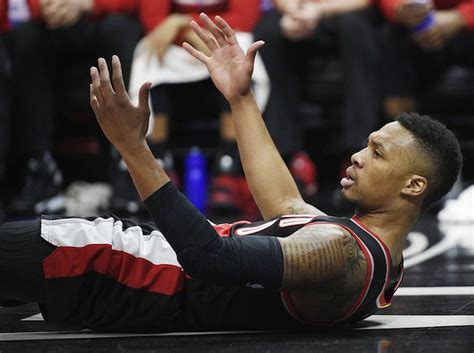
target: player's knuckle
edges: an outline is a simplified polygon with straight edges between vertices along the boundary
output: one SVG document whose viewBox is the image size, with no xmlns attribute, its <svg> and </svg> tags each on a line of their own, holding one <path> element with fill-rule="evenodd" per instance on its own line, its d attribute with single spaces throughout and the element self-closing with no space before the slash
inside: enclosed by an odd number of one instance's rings
<svg viewBox="0 0 474 353">
<path fill-rule="evenodd" d="M 116 104 L 113 100 L 109 99 L 106 99 L 104 102 L 104 106 L 107 111 L 112 112 L 116 110 Z"/>
<path fill-rule="evenodd" d="M 122 75 L 119 73 L 115 73 L 113 77 L 113 79 L 112 77 L 114 83 L 118 83 L 121 82 L 122 78 Z"/>
</svg>

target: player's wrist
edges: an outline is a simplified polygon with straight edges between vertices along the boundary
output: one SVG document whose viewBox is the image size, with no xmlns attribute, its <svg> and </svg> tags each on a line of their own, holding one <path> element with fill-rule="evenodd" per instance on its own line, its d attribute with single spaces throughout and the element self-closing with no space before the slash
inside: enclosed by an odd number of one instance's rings
<svg viewBox="0 0 474 353">
<path fill-rule="evenodd" d="M 124 159 L 134 159 L 141 158 L 151 152 L 145 139 L 137 141 L 124 141 L 119 144 L 115 144 L 115 147 L 120 154 Z"/>
<path fill-rule="evenodd" d="M 230 103 L 231 108 L 237 108 L 255 99 L 252 90 L 249 90 L 247 93 L 243 94 L 239 94 L 234 96 L 229 99 L 228 98 L 229 105 Z"/>
</svg>

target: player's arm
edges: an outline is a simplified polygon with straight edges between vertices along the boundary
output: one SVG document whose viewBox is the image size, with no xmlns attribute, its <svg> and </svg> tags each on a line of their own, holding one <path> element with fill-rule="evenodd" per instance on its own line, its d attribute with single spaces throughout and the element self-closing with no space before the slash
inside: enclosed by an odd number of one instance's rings
<svg viewBox="0 0 474 353">
<path fill-rule="evenodd" d="M 318 209 L 304 202 L 294 180 L 275 146 L 265 125 L 250 88 L 250 83 L 256 51 L 265 43 L 259 41 L 253 44 L 245 55 L 237 42 L 234 32 L 222 18 L 216 17 L 215 23 L 202 13 L 201 19 L 212 36 L 200 28 L 195 22 L 191 22 L 191 27 L 211 51 L 212 55 L 208 57 L 185 42 L 184 47 L 188 52 L 206 65 L 214 83 L 230 103 L 236 132 L 238 145 L 244 171 L 254 198 L 265 220 L 282 214 L 323 214 Z"/>
<path fill-rule="evenodd" d="M 333 322 L 343 316 L 353 305 L 358 299 L 367 279 L 367 263 L 362 251 L 353 237 L 346 231 L 335 225 L 312 225 L 304 227 L 287 238 L 279 238 L 284 260 L 284 270 L 282 288 L 291 299 L 292 303 L 292 310 L 302 319 L 311 322 Z M 315 296 L 315 292 L 321 294 Z"/>
<path fill-rule="evenodd" d="M 284 260 L 284 273 L 282 285 L 283 289 L 302 290 L 320 287 L 336 280 L 343 282 L 354 283 L 360 282 L 361 276 L 364 280 L 366 262 L 362 251 L 352 236 L 344 229 L 336 225 L 330 224 L 325 225 L 320 224 L 303 227 L 287 238 L 279 238 Z"/>
<path fill-rule="evenodd" d="M 154 158 L 146 142 L 145 135 L 148 128 L 149 113 L 148 96 L 151 83 L 143 84 L 139 92 L 139 103 L 137 107 L 132 104 L 126 90 L 122 75 L 121 64 L 118 57 L 114 56 L 112 60 L 113 74 L 112 78 L 113 87 L 106 61 L 102 57 L 98 61 L 98 68 L 94 67 L 90 69 L 91 80 L 90 89 L 90 103 L 100 127 L 110 142 L 115 146 L 127 165 L 129 171 L 141 198 L 145 199 L 158 189 L 170 181 L 167 175 Z"/>
<path fill-rule="evenodd" d="M 135 185 L 148 210 L 164 235 L 177 254 L 178 259 L 186 272 L 197 278 L 221 283 L 242 285 L 250 282 L 264 285 L 268 288 L 278 288 L 298 289 L 311 279 L 313 286 L 340 275 L 349 263 L 343 252 L 344 240 L 336 235 L 306 239 L 302 233 L 301 239 L 292 236 L 287 240 L 269 236 L 263 237 L 255 236 L 220 238 L 208 221 L 172 184 L 164 171 L 153 157 L 146 143 L 145 137 L 149 117 L 148 96 L 149 83 L 141 86 L 138 108 L 132 104 L 126 91 L 118 58 L 113 57 L 113 88 L 110 79 L 107 65 L 103 59 L 99 60 L 99 69 L 91 67 L 91 104 L 98 122 L 106 136 L 124 158 Z M 298 267 L 303 267 L 304 274 L 298 274 Z M 311 266 L 318 266 L 316 271 L 310 271 Z M 307 260 L 310 267 L 304 267 Z"/>
<path fill-rule="evenodd" d="M 203 215 L 172 184 L 163 169 L 156 161 L 146 143 L 145 136 L 147 129 L 149 112 L 148 107 L 148 94 L 149 84 L 144 84 L 141 88 L 138 108 L 134 106 L 127 95 L 118 58 L 113 57 L 113 88 L 111 83 L 107 66 L 103 59 L 99 59 L 98 68 L 91 68 L 91 105 L 98 121 L 105 135 L 121 154 L 136 187 L 150 214 L 176 253 L 179 261 L 187 273 L 196 278 L 225 284 L 242 285 L 249 283 L 260 284 L 268 288 L 277 289 L 281 287 L 283 275 L 283 259 L 280 246 L 276 237 L 243 237 L 221 238 Z"/>
</svg>

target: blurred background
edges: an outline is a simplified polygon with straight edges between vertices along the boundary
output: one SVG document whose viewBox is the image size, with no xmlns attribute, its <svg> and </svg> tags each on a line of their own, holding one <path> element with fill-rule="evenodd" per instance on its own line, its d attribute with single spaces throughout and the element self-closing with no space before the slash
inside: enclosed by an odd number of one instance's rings
<svg viewBox="0 0 474 353">
<path fill-rule="evenodd" d="M 204 67 L 184 52 L 180 45 L 184 40 L 205 52 L 205 47 L 187 26 L 202 10 L 210 15 L 220 14 L 237 32 L 242 47 L 262 38 L 266 43 L 259 53 L 253 79 L 254 91 L 270 132 L 306 200 L 328 212 L 348 211 L 338 198 L 339 182 L 350 162 L 350 155 L 364 146 L 368 134 L 394 119 L 401 112 L 414 110 L 444 122 L 461 140 L 466 167 L 452 191 L 435 209 L 458 194 L 473 182 L 472 162 L 474 142 L 474 0 L 209 0 L 0 0 L 0 221 L 34 217 L 44 213 L 84 216 L 111 212 L 123 217 L 147 218 L 123 162 L 101 133 L 89 104 L 89 69 L 102 56 L 110 63 L 113 54 L 120 57 L 129 94 L 135 100 L 138 87 L 145 81 L 152 81 L 149 146 L 176 185 L 212 220 L 259 219 L 259 214 L 245 180 L 238 154 L 229 106 L 212 84 Z"/>
</svg>

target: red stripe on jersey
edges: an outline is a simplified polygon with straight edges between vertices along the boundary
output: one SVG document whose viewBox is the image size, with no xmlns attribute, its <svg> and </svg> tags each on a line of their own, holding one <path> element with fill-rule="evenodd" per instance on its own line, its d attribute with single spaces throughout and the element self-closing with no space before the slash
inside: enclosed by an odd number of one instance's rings
<svg viewBox="0 0 474 353">
<path fill-rule="evenodd" d="M 225 223 L 223 224 L 213 225 L 214 228 L 220 237 L 228 237 L 230 236 L 230 232 L 232 225 L 232 224 Z"/>
<path fill-rule="evenodd" d="M 342 226 L 345 229 L 350 232 L 350 233 L 357 242 L 362 250 L 366 259 L 367 265 L 367 272 L 365 281 L 363 289 L 360 294 L 357 300 L 341 318 L 335 322 L 339 322 L 347 319 L 357 311 L 367 295 L 369 288 L 373 278 L 373 269 L 375 265 L 374 261 L 370 252 L 366 245 L 362 241 L 353 231 L 346 227 Z"/>
<path fill-rule="evenodd" d="M 390 277 L 392 264 L 391 255 L 389 250 L 384 241 L 381 239 L 364 224 L 357 216 L 354 216 L 350 219 L 354 222 L 377 240 L 381 246 L 384 252 L 386 261 L 387 270 L 384 287 L 383 287 L 379 298 L 380 303 L 378 303 L 379 309 L 390 305 L 390 300 L 385 299 L 385 294 L 386 286 L 388 285 Z"/>
<path fill-rule="evenodd" d="M 120 283 L 129 287 L 167 295 L 172 295 L 184 288 L 184 272 L 180 267 L 167 264 L 161 264 L 157 265 L 145 259 L 135 257 L 125 252 L 113 250 L 109 244 L 94 244 L 83 247 L 59 247 L 43 261 L 44 274 L 46 279 L 81 276 L 89 272 L 94 272 L 99 273 L 116 280 Z"/>
<path fill-rule="evenodd" d="M 293 301 L 289 293 L 290 292 L 284 292 L 282 291 L 280 295 L 285 308 L 292 317 L 297 320 L 304 323 L 306 322 L 300 318 L 295 310 Z"/>
<path fill-rule="evenodd" d="M 229 237 L 230 235 L 231 228 L 235 225 L 240 224 L 250 224 L 250 222 L 248 221 L 239 221 L 231 224 L 227 223 L 226 223 L 214 225 L 213 226 L 216 231 L 219 235 L 221 237 Z"/>
</svg>

